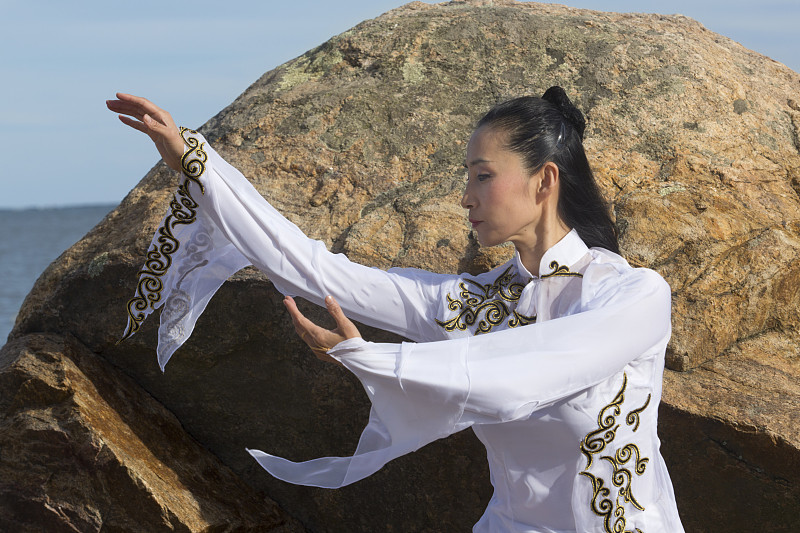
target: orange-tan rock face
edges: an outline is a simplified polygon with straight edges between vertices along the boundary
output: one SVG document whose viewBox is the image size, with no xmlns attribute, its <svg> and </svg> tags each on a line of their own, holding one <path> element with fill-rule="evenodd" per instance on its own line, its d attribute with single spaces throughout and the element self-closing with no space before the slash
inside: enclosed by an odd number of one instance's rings
<svg viewBox="0 0 800 533">
<path fill-rule="evenodd" d="M 800 438 L 795 421 L 800 413 L 798 328 L 800 319 L 800 75 L 681 16 L 614 14 L 511 1 L 457 1 L 435 5 L 416 2 L 364 23 L 266 74 L 201 129 L 214 146 L 249 178 L 264 196 L 309 234 L 360 262 L 381 267 L 412 266 L 447 272 L 480 270 L 504 260 L 509 249 L 481 250 L 469 238 L 465 217 L 458 204 L 463 184 L 463 152 L 474 122 L 497 101 L 522 94 L 541 94 L 549 85 L 561 84 L 588 116 L 586 147 L 618 222 L 623 252 L 630 261 L 659 271 L 673 287 L 673 337 L 668 353 L 661 434 L 687 531 L 788 531 L 800 511 Z M 400 460 L 374 478 L 337 492 L 291 487 L 266 477 L 241 450 L 247 445 L 298 459 L 352 452 L 368 408 L 356 381 L 309 358 L 293 338 L 278 295 L 263 275 L 246 269 L 229 282 L 211 303 L 189 343 L 178 352 L 162 377 L 154 363 L 154 323 L 122 345 L 113 345 L 125 323 L 124 304 L 134 291 L 136 272 L 178 178 L 159 163 L 109 217 L 47 270 L 22 308 L 12 338 L 39 332 L 67 333 L 124 370 L 173 412 L 190 432 L 252 486 L 262 489 L 314 531 L 465 529 L 476 520 L 489 494 L 480 446 L 464 435 Z"/>
</svg>

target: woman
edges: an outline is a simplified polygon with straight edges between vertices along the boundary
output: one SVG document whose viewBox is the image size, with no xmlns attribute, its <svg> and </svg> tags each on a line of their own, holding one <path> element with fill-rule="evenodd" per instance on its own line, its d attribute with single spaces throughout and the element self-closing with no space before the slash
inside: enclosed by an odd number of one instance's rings
<svg viewBox="0 0 800 533">
<path fill-rule="evenodd" d="M 126 124 L 149 135 L 168 165 L 186 176 L 150 248 L 135 297 L 129 304 L 128 336 L 134 333 L 149 312 L 163 304 L 158 350 L 161 367 L 188 336 L 210 297 L 230 274 L 251 263 L 264 270 L 283 295 L 297 332 L 319 357 L 339 362 L 359 377 L 372 403 L 370 419 L 353 457 L 318 459 L 297 464 L 256 450 L 249 451 L 273 476 L 295 483 L 334 488 L 348 484 L 374 473 L 390 460 L 470 426 L 486 447 L 495 494 L 473 531 L 579 532 L 682 532 L 669 477 L 660 453 L 656 428 L 665 350 L 670 334 L 670 288 L 653 270 L 631 268 L 619 255 L 615 231 L 581 146 L 585 120 L 559 87 L 553 87 L 540 98 L 520 98 L 498 105 L 481 119 L 467 146 L 466 163 L 469 176 L 462 202 L 482 246 L 513 242 L 517 252 L 511 261 L 479 276 L 440 275 L 414 269 L 377 270 L 357 265 L 311 241 L 272 208 L 239 173 L 220 158 L 196 132 L 176 128 L 169 114 L 142 98 L 122 94 L 107 104 Z M 327 306 L 337 323 L 336 330 L 322 329 L 301 316 L 290 295 L 297 295 Z M 418 341 L 399 345 L 366 343 L 346 315 Z"/>
</svg>

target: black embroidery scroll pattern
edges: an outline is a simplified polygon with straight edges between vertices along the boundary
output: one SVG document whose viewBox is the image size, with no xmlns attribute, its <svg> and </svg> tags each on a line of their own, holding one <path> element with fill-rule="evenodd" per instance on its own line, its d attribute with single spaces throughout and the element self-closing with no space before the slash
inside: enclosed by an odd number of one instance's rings
<svg viewBox="0 0 800 533">
<path fill-rule="evenodd" d="M 514 311 L 510 311 L 506 302 L 517 302 L 524 288 L 524 284 L 512 282 L 515 271 L 511 265 L 492 283 L 487 285 L 482 285 L 476 281 L 467 278 L 459 284 L 460 290 L 456 299 L 447 294 L 448 308 L 453 311 L 459 311 L 456 316 L 446 321 L 436 320 L 437 324 L 444 328 L 448 332 L 456 330 L 465 330 L 477 322 L 476 334 L 486 333 L 490 331 L 509 317 L 508 326 L 513 328 L 522 325 L 530 324 L 536 322 L 536 316 L 526 316 Z"/>
<path fill-rule="evenodd" d="M 198 205 L 191 195 L 189 185 L 192 181 L 199 187 L 202 195 L 205 190 L 199 179 L 205 171 L 205 165 L 208 156 L 204 149 L 204 144 L 191 135 L 197 135 L 197 131 L 181 128 L 180 133 L 188 149 L 180 159 L 185 180 L 179 186 L 170 203 L 170 211 L 156 232 L 157 238 L 146 254 L 145 264 L 138 273 L 138 281 L 135 296 L 127 303 L 128 323 L 120 342 L 130 337 L 138 331 L 146 316 L 145 311 L 160 302 L 163 289 L 162 277 L 169 271 L 174 253 L 179 249 L 180 243 L 173 232 L 177 226 L 193 223 L 196 219 L 196 209 Z"/>
<path fill-rule="evenodd" d="M 525 325 L 532 324 L 536 322 L 536 315 L 530 316 L 522 315 L 515 310 L 512 312 L 513 316 L 509 319 L 508 324 L 510 328 L 514 328 L 521 325 Z"/>
<path fill-rule="evenodd" d="M 583 274 L 576 272 L 572 272 L 567 265 L 561 265 L 556 261 L 551 261 L 549 268 L 553 269 L 550 273 L 541 275 L 540 278 L 545 279 L 552 277 L 583 277 Z"/>
<path fill-rule="evenodd" d="M 634 425 L 633 430 L 634 432 L 638 429 L 640 421 L 639 414 L 644 411 L 649 404 L 651 397 L 649 393 L 646 401 L 642 407 L 632 410 L 626 417 L 626 421 L 627 425 Z"/>
<path fill-rule="evenodd" d="M 631 485 L 635 475 L 640 476 L 644 473 L 649 459 L 642 456 L 637 444 L 630 443 L 615 450 L 613 454 L 601 455 L 600 459 L 610 464 L 612 469 L 611 483 L 616 489 L 616 496 L 612 498 L 612 488 L 606 485 L 606 481 L 590 472 L 595 455 L 600 454 L 613 443 L 619 426 L 617 420 L 624 402 L 627 383 L 627 376 L 623 373 L 623 383 L 615 398 L 601 410 L 598 416 L 598 428 L 587 434 L 580 444 L 580 449 L 587 461 L 585 468 L 580 473 L 591 481 L 592 487 L 591 510 L 597 515 L 604 518 L 604 531 L 608 533 L 644 533 L 637 528 L 633 530 L 626 530 L 625 503 L 643 511 L 644 507 L 634 497 Z M 629 411 L 625 418 L 626 424 L 633 427 L 632 432 L 639 428 L 639 415 L 650 403 L 650 394 L 642 407 Z"/>
</svg>

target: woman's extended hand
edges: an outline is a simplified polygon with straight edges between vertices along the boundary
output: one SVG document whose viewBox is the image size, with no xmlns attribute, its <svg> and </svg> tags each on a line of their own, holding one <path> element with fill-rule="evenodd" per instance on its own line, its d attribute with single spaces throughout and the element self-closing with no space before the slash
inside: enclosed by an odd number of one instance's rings
<svg viewBox="0 0 800 533">
<path fill-rule="evenodd" d="M 148 135 L 154 143 L 165 163 L 175 171 L 181 171 L 181 161 L 184 151 L 184 142 L 170 114 L 157 106 L 145 98 L 122 93 L 116 93 L 117 100 L 107 100 L 106 104 L 109 109 L 119 114 L 119 119 L 125 124 Z"/>
<path fill-rule="evenodd" d="M 308 319 L 299 311 L 293 298 L 287 295 L 284 299 L 284 303 L 291 316 L 296 331 L 301 338 L 311 349 L 318 359 L 339 364 L 335 359 L 327 355 L 327 351 L 344 340 L 361 336 L 355 325 L 344 314 L 341 308 L 332 296 L 328 296 L 325 300 L 328 311 L 336 322 L 337 327 L 331 331 L 323 328 Z"/>
</svg>

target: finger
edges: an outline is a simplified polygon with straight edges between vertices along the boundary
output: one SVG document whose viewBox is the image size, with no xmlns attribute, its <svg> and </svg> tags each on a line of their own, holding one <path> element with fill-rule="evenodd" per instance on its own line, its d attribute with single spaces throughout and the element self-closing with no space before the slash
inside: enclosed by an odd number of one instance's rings
<svg viewBox="0 0 800 533">
<path fill-rule="evenodd" d="M 285 296 L 283 301 L 284 305 L 289 313 L 292 320 L 297 329 L 298 320 L 303 317 L 298 308 L 293 298 L 289 296 Z"/>
<path fill-rule="evenodd" d="M 301 328 L 299 324 L 299 319 L 302 315 L 297 308 L 296 304 L 292 298 L 288 296 L 286 296 L 283 301 L 284 305 L 289 313 L 291 319 L 295 330 L 302 340 L 307 343 L 305 336 L 307 335 L 306 329 Z"/>
<path fill-rule="evenodd" d="M 108 108 L 115 112 L 133 117 L 143 123 L 149 128 L 151 132 L 156 132 L 160 135 L 165 135 L 173 129 L 178 130 L 169 114 L 165 112 L 157 113 L 149 113 L 142 107 L 128 102 L 108 100 L 106 103 Z M 148 117 L 153 120 L 149 121 L 145 118 Z"/>
<path fill-rule="evenodd" d="M 296 331 L 303 341 L 313 349 L 324 345 L 320 337 L 329 332 L 317 325 L 302 314 L 297 307 L 296 302 L 290 296 L 286 296 L 284 300 L 284 304 L 289 312 L 293 322 Z"/>
<path fill-rule="evenodd" d="M 152 115 L 159 115 L 164 112 L 164 111 L 146 98 L 119 92 L 115 94 L 119 100 L 137 108 L 141 109 L 143 113 L 148 113 Z"/>
<path fill-rule="evenodd" d="M 143 106 L 131 101 L 125 101 L 116 99 L 118 100 L 107 100 L 106 103 L 107 107 L 113 111 L 126 114 L 141 119 L 144 114 L 148 112 Z"/>
<path fill-rule="evenodd" d="M 120 121 L 129 126 L 133 128 L 146 134 L 150 134 L 149 133 L 145 125 L 139 121 L 130 118 L 124 115 L 119 115 L 118 117 Z"/>
<path fill-rule="evenodd" d="M 119 104 L 115 104 L 116 107 L 120 108 L 123 113 L 135 116 L 141 120 L 144 115 L 149 115 L 155 120 L 168 127 L 176 127 L 170 114 L 150 101 L 146 98 L 123 93 L 116 93 Z"/>
<path fill-rule="evenodd" d="M 301 313 L 294 299 L 290 296 L 285 296 L 284 300 L 284 304 L 289 312 L 292 319 L 294 321 L 305 329 L 310 329 L 310 326 L 319 327 Z"/>
<path fill-rule="evenodd" d="M 118 100 L 107 100 L 106 103 L 108 109 L 116 113 L 123 114 L 133 117 L 141 121 L 145 112 L 141 109 Z"/>
<path fill-rule="evenodd" d="M 347 338 L 360 337 L 360 333 L 352 321 L 348 318 L 346 316 L 338 303 L 330 294 L 325 299 L 326 306 L 328 311 L 334 319 L 340 332 Z"/>
</svg>

